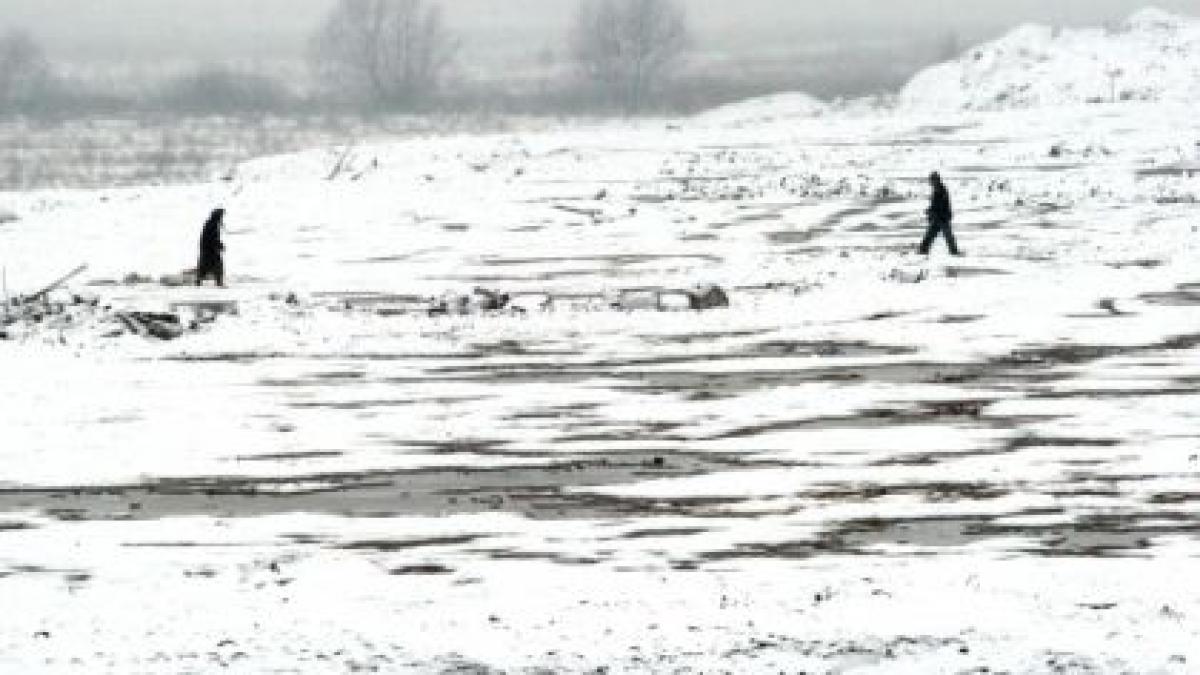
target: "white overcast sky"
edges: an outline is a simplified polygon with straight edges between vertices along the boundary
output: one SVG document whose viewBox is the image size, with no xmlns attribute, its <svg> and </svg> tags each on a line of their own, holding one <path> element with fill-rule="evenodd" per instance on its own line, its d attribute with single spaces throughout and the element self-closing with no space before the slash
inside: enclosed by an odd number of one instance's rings
<svg viewBox="0 0 1200 675">
<path fill-rule="evenodd" d="M 33 31 L 57 58 L 80 60 L 99 59 L 132 60 L 167 57 L 175 59 L 277 59 L 300 55 L 307 34 L 335 0 L 0 0 L 0 29 L 18 26 Z M 1013 25 L 1029 21 L 1071 25 L 1117 21 L 1147 4 L 1144 0 L 780 0 L 678 0 L 692 13 L 698 42 L 723 50 L 743 44 L 778 44 L 804 41 L 944 34 L 952 30 L 971 40 L 994 35 Z M 468 54 L 496 50 L 532 52 L 557 47 L 576 0 L 440 0 L 451 22 L 465 40 Z M 1200 16 L 1200 0 L 1157 0 L 1155 6 Z"/>
</svg>

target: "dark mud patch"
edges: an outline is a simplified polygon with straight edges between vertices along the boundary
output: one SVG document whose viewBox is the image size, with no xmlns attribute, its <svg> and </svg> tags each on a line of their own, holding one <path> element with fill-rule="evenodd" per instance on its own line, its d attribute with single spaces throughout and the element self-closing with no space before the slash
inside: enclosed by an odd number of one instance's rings
<svg viewBox="0 0 1200 675">
<path fill-rule="evenodd" d="M 823 555 L 888 556 L 903 555 L 907 546 L 911 555 L 928 555 L 1000 540 L 1005 542 L 1001 549 L 1016 554 L 1046 557 L 1081 557 L 1098 558 L 1149 555 L 1156 538 L 1181 536 L 1200 539 L 1200 520 L 1192 516 L 1175 516 L 1159 513 L 1132 513 L 1117 515 L 1086 515 L 1071 518 L 1063 508 L 1039 508 L 999 515 L 981 514 L 886 518 L 876 517 L 839 522 L 811 540 L 768 543 L 745 543 L 726 550 L 703 553 L 699 558 L 705 562 L 752 558 L 807 559 Z M 1062 522 L 1039 524 L 1013 524 L 1007 521 L 1014 518 L 1043 518 Z"/>
<path fill-rule="evenodd" d="M 744 353 L 751 356 L 768 358 L 798 356 L 848 357 L 902 356 L 916 353 L 917 349 L 912 347 L 880 345 L 862 341 L 802 341 L 775 340 L 754 344 L 745 348 Z"/>
<path fill-rule="evenodd" d="M 1163 260 L 1155 259 L 1136 259 L 1134 260 L 1122 261 L 1106 263 L 1105 265 L 1113 269 L 1127 269 L 1131 268 L 1148 269 L 1155 269 L 1160 267 L 1165 264 Z"/>
<path fill-rule="evenodd" d="M 773 332 L 767 329 L 758 329 L 756 330 L 738 330 L 690 333 L 667 335 L 640 335 L 634 336 L 650 344 L 659 345 L 688 345 L 715 342 L 728 339 L 749 338 L 763 335 Z"/>
<path fill-rule="evenodd" d="M 976 502 L 1000 499 L 1013 493 L 1010 488 L 985 482 L 971 481 L 916 481 L 909 483 L 833 483 L 819 486 L 797 493 L 804 498 L 830 502 L 870 502 L 900 496 L 921 498 L 924 502 L 935 503 L 962 501 Z"/>
<path fill-rule="evenodd" d="M 768 210 L 760 212 L 747 213 L 740 215 L 735 218 L 735 222 L 742 223 L 769 222 L 782 220 L 783 216 L 781 212 Z"/>
<path fill-rule="evenodd" d="M 947 315 L 940 317 L 937 321 L 937 323 L 948 324 L 963 324 L 974 323 L 987 318 L 986 315 Z"/>
<path fill-rule="evenodd" d="M 945 275 L 950 278 L 971 278 L 995 276 L 1007 276 L 1013 274 L 1006 270 L 991 268 L 978 267 L 956 266 L 949 266 L 945 268 Z"/>
<path fill-rule="evenodd" d="M 863 320 L 869 322 L 873 322 L 889 320 L 903 317 L 910 314 L 907 312 L 885 311 L 876 313 L 863 317 Z"/>
<path fill-rule="evenodd" d="M 1170 351 L 1181 351 L 1194 349 L 1200 345 L 1200 334 L 1183 334 L 1166 338 L 1160 342 L 1138 345 L 1096 345 L 1064 344 L 1015 350 L 1006 355 L 991 359 L 988 363 L 994 367 L 1005 367 L 1019 369 L 1049 369 L 1059 365 L 1076 365 L 1093 363 L 1107 358 Z"/>
<path fill-rule="evenodd" d="M 578 403 L 576 404 L 566 404 L 558 406 L 552 406 L 540 407 L 511 414 L 507 419 L 514 420 L 552 420 L 577 419 L 581 417 L 588 416 L 601 408 L 601 404 L 595 403 Z"/>
<path fill-rule="evenodd" d="M 1192 286 L 1181 286 L 1173 291 L 1149 293 L 1140 295 L 1137 299 L 1152 305 L 1174 307 L 1187 307 L 1200 305 L 1200 289 Z"/>
<path fill-rule="evenodd" d="M 601 557 L 579 556 L 547 551 L 537 551 L 503 548 L 505 549 L 471 549 L 469 553 L 485 556 L 493 560 L 504 561 L 543 561 L 561 565 L 595 565 L 604 561 Z"/>
<path fill-rule="evenodd" d="M 441 381 L 507 382 L 529 383 L 578 382 L 594 378 L 617 379 L 639 379 L 652 377 L 659 371 L 645 371 L 640 369 L 649 367 L 707 365 L 721 362 L 777 358 L 781 351 L 793 350 L 797 355 L 818 355 L 822 351 L 830 352 L 824 355 L 899 355 L 915 353 L 915 348 L 903 347 L 878 346 L 863 342 L 792 342 L 780 341 L 734 353 L 712 352 L 599 360 L 567 364 L 549 361 L 530 361 L 499 364 L 480 364 L 437 366 L 427 369 L 428 378 L 386 378 L 389 383 L 413 383 L 426 380 Z M 696 371 L 689 370 L 684 373 L 701 377 L 729 373 Z M 743 376 L 757 371 L 747 371 Z"/>
<path fill-rule="evenodd" d="M 873 214 L 882 206 L 896 203 L 894 199 L 879 199 L 839 210 L 822 220 L 803 229 L 780 230 L 766 233 L 767 238 L 772 244 L 787 245 L 794 245 L 807 244 L 843 226 L 849 221 Z"/>
<path fill-rule="evenodd" d="M 1182 505 L 1187 504 L 1200 503 L 1200 492 L 1166 492 L 1153 494 L 1147 499 L 1148 503 L 1158 505 Z"/>
<path fill-rule="evenodd" d="M 1104 438 L 1056 437 L 1051 437 L 1032 434 L 1026 434 L 1015 437 L 1007 443 L 1007 449 L 1013 452 L 1033 448 L 1113 448 L 1124 444 L 1122 440 Z"/>
<path fill-rule="evenodd" d="M 460 535 L 458 536 L 434 537 L 415 539 L 373 540 L 355 541 L 338 545 L 336 548 L 343 550 L 386 552 L 396 552 L 437 547 L 469 545 L 486 537 L 482 535 Z"/>
<path fill-rule="evenodd" d="M 1200 175 L 1200 165 L 1188 163 L 1164 166 L 1160 166 L 1149 168 L 1143 168 L 1135 171 L 1137 177 L 1141 178 L 1164 177 L 1175 177 L 1190 178 L 1196 175 Z"/>
<path fill-rule="evenodd" d="M 331 459 L 343 456 L 345 453 L 338 451 L 307 451 L 305 452 L 273 453 L 258 455 L 240 455 L 235 458 L 237 462 L 282 462 L 299 460 L 318 459 Z"/>
<path fill-rule="evenodd" d="M 168 355 L 155 359 L 167 362 L 192 363 L 223 363 L 247 365 L 269 360 L 281 360 L 295 356 L 284 352 L 250 351 L 248 352 L 218 352 L 202 354 L 185 354 Z"/>
<path fill-rule="evenodd" d="M 1004 455 L 1014 451 L 1009 447 L 999 446 L 989 448 L 985 447 L 975 449 L 955 451 L 936 451 L 903 453 L 890 457 L 870 462 L 868 466 L 877 467 L 916 466 L 934 466 L 942 463 L 959 461 L 967 458 Z"/>
<path fill-rule="evenodd" d="M 653 538 L 686 537 L 704 534 L 710 531 L 710 528 L 688 527 L 681 528 L 667 528 L 634 530 L 622 536 L 621 539 L 632 540 L 646 539 Z"/>
<path fill-rule="evenodd" d="M 411 565 L 403 566 L 391 569 L 388 573 L 393 576 L 440 576 L 453 574 L 455 571 L 451 568 L 438 564 L 422 564 L 420 565 Z"/>
<path fill-rule="evenodd" d="M 1149 398 L 1195 395 L 1200 392 L 1196 384 L 1187 385 L 1181 384 L 1180 386 L 1170 387 L 1159 387 L 1142 389 L 1132 388 L 1100 389 L 1075 389 L 1068 391 L 1033 391 L 1026 394 L 1027 398 L 1035 400 L 1101 400 Z"/>
<path fill-rule="evenodd" d="M 12 488 L 0 490 L 0 513 L 35 512 L 63 521 L 120 520 L 150 520 L 179 516 L 252 517 L 290 513 L 320 513 L 350 517 L 440 516 L 488 512 L 513 512 L 535 519 L 581 519 L 652 514 L 692 514 L 718 504 L 737 502 L 702 498 L 673 500 L 628 499 L 576 492 L 575 488 L 630 484 L 658 478 L 733 472 L 784 464 L 739 455 L 678 452 L 609 454 L 603 457 L 583 456 L 557 459 L 544 465 L 477 468 L 439 468 L 351 473 L 329 473 L 277 478 L 213 477 L 162 480 L 140 484 L 49 488 Z"/>
<path fill-rule="evenodd" d="M 628 384 L 615 384 L 614 389 L 646 393 L 681 395 L 689 399 L 706 400 L 735 397 L 754 391 L 794 388 L 807 383 L 842 383 L 848 386 L 862 382 L 898 384 L 942 384 L 988 386 L 1006 390 L 1023 388 L 1067 379 L 1068 375 L 1049 372 L 1048 367 L 989 367 L 985 365 L 913 362 L 906 363 L 834 366 L 814 365 L 808 368 L 702 372 L 682 370 L 658 370 L 639 373 L 613 373 L 608 376 L 626 380 Z"/>
<path fill-rule="evenodd" d="M 1089 166 L 1081 163 L 1041 163 L 1039 164 L 1015 165 L 971 165 L 956 167 L 955 171 L 959 173 L 982 173 L 986 174 L 995 173 L 1053 173 L 1074 171 Z"/>
</svg>

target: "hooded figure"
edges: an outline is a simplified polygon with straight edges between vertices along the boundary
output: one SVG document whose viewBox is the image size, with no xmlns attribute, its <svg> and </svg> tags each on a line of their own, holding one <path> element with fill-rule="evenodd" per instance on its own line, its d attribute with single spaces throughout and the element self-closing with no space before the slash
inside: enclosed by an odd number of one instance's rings
<svg viewBox="0 0 1200 675">
<path fill-rule="evenodd" d="M 933 244 L 939 234 L 944 234 L 951 254 L 957 256 L 961 254 L 956 242 L 951 226 L 953 215 L 950 196 L 939 174 L 935 172 L 930 175 L 930 181 L 933 191 L 930 206 L 927 211 L 927 215 L 929 226 L 919 249 L 921 255 L 928 255 Z"/>
<path fill-rule="evenodd" d="M 225 209 L 215 209 L 204 226 L 200 240 L 200 250 L 196 273 L 196 285 L 200 286 L 206 278 L 213 277 L 218 287 L 224 287 L 224 267 L 222 255 L 224 250 L 224 246 L 221 240 L 221 231 Z"/>
</svg>

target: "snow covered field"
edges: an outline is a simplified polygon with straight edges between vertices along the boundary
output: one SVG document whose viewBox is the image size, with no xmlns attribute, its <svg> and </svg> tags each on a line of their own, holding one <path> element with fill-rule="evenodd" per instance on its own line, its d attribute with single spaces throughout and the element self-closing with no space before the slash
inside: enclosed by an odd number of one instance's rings
<svg viewBox="0 0 1200 675">
<path fill-rule="evenodd" d="M 683 672 L 1196 672 L 1200 667 L 1200 357 L 1200 128 L 1193 103 L 1164 99 L 1004 109 L 825 110 L 800 96 L 785 96 L 686 120 L 327 149 L 245 163 L 230 182 L 166 188 L 6 194 L 0 204 L 16 219 L 0 224 L 0 257 L 11 293 L 29 292 L 82 262 L 91 267 L 69 290 L 121 310 L 162 311 L 187 300 L 237 300 L 239 311 L 168 342 L 109 336 L 98 312 L 10 327 L 0 346 L 0 594 L 0 670 L 90 672 L 504 671 Z M 130 272 L 156 279 L 189 266 L 202 219 L 217 204 L 228 208 L 228 291 L 124 282 Z M 962 258 L 916 256 L 930 169 L 942 170 L 955 199 Z M 432 318 L 418 298 L 479 287 L 511 292 L 522 310 Z M 669 308 L 700 282 L 727 288 L 733 306 L 704 312 L 627 309 L 656 288 Z"/>
</svg>

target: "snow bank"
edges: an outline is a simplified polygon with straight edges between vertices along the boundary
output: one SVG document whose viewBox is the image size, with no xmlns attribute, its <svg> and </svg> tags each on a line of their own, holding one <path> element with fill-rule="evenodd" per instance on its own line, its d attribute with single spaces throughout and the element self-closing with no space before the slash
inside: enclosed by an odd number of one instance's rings
<svg viewBox="0 0 1200 675">
<path fill-rule="evenodd" d="M 820 117 L 828 112 L 829 106 L 821 100 L 802 92 L 789 92 L 746 100 L 716 108 L 693 117 L 693 121 L 703 126 L 734 128 L 782 122 L 790 120 Z"/>
<path fill-rule="evenodd" d="M 1200 102 L 1200 20 L 1146 8 L 1132 15 L 1118 30 L 1092 29 L 1061 30 L 1039 25 L 1025 25 L 994 41 L 967 51 L 960 59 L 931 67 L 916 76 L 901 92 L 899 104 L 902 109 L 993 110 L 1137 100 L 1173 102 Z"/>
</svg>

